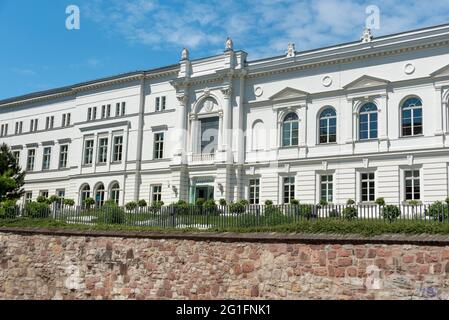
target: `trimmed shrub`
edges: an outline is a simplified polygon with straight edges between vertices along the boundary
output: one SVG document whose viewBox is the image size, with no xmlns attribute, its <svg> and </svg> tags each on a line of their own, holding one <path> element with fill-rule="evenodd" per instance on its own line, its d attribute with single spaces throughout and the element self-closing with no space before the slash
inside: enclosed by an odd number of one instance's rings
<svg viewBox="0 0 449 320">
<path fill-rule="evenodd" d="M 273 201 L 269 200 L 266 200 L 265 202 L 265 206 L 272 206 L 273 205 Z"/>
<path fill-rule="evenodd" d="M 143 207 L 147 207 L 147 203 L 146 200 L 142 199 L 138 201 L 138 206 L 142 208 Z"/>
<path fill-rule="evenodd" d="M 319 204 L 321 206 L 328 206 L 329 205 L 328 201 L 324 200 L 321 200 Z"/>
<path fill-rule="evenodd" d="M 183 200 L 179 200 L 177 203 L 173 204 L 176 214 L 182 215 L 186 215 L 190 213 L 190 206 L 187 202 Z"/>
<path fill-rule="evenodd" d="M 343 210 L 342 214 L 345 219 L 349 220 L 353 220 L 358 217 L 358 212 L 357 208 L 353 207 L 347 207 Z"/>
<path fill-rule="evenodd" d="M 118 205 L 112 200 L 106 202 L 101 210 L 103 211 L 104 215 L 104 219 L 105 223 L 117 225 L 118 224 L 123 224 L 125 221 L 125 215 L 124 211 L 120 208 L 119 209 Z"/>
<path fill-rule="evenodd" d="M 216 204 L 214 200 L 210 199 L 205 202 L 203 206 L 205 214 L 214 214 L 218 213 L 218 209 Z"/>
<path fill-rule="evenodd" d="M 48 204 L 50 203 L 48 198 L 47 198 L 43 196 L 38 196 L 36 200 L 37 203 L 43 203 Z"/>
<path fill-rule="evenodd" d="M 415 206 L 415 207 L 420 205 L 420 202 L 416 200 L 411 200 L 406 203 L 411 206 Z"/>
<path fill-rule="evenodd" d="M 299 206 L 300 204 L 300 202 L 298 200 L 294 199 L 292 201 L 291 199 L 290 205 L 295 206 Z"/>
<path fill-rule="evenodd" d="M 4 202 L 0 203 L 0 219 L 15 219 L 17 216 L 19 212 L 19 208 L 16 204 L 17 200 L 5 200 Z"/>
<path fill-rule="evenodd" d="M 196 206 L 203 206 L 206 201 L 204 198 L 198 198 L 195 203 Z"/>
<path fill-rule="evenodd" d="M 396 220 L 400 217 L 401 213 L 401 212 L 398 206 L 390 205 L 386 206 L 382 209 L 382 214 L 383 218 L 390 221 L 391 222 Z"/>
<path fill-rule="evenodd" d="M 449 205 L 449 197 L 447 198 L 446 198 L 445 202 L 447 202 L 445 203 Z"/>
<path fill-rule="evenodd" d="M 133 211 L 138 207 L 138 203 L 133 201 L 132 202 L 128 202 L 125 206 L 126 210 L 129 211 Z"/>
<path fill-rule="evenodd" d="M 250 205 L 249 201 L 245 199 L 241 199 L 243 200 L 238 201 L 239 203 L 245 206 L 246 206 Z"/>
<path fill-rule="evenodd" d="M 64 199 L 63 204 L 67 206 L 73 206 L 75 205 L 75 201 L 72 199 Z"/>
<path fill-rule="evenodd" d="M 25 205 L 25 216 L 35 219 L 44 219 L 49 217 L 51 211 L 47 203 L 37 202 L 30 202 Z"/>
<path fill-rule="evenodd" d="M 58 196 L 54 195 L 53 195 L 48 199 L 51 204 L 55 203 L 60 201 L 60 198 Z"/>
<path fill-rule="evenodd" d="M 219 201 L 219 205 L 222 206 L 226 206 L 227 205 L 227 201 L 224 199 L 220 199 Z"/>
<path fill-rule="evenodd" d="M 86 198 L 84 201 L 84 205 L 89 208 L 94 205 L 95 205 L 95 200 L 92 198 Z"/>
<path fill-rule="evenodd" d="M 229 209 L 230 213 L 235 214 L 241 214 L 245 212 L 245 205 L 240 202 L 236 202 L 236 203 L 231 202 L 229 206 Z"/>
<path fill-rule="evenodd" d="M 150 211 L 153 213 L 157 213 L 160 212 L 161 208 L 163 207 L 164 203 L 163 201 L 156 201 L 152 203 L 150 207 Z"/>
<path fill-rule="evenodd" d="M 380 206 L 385 206 L 386 203 L 384 198 L 379 198 L 377 199 L 376 199 L 375 203 Z"/>
<path fill-rule="evenodd" d="M 355 201 L 352 199 L 348 199 L 346 203 L 346 205 L 351 206 L 351 205 L 355 205 Z"/>
<path fill-rule="evenodd" d="M 439 201 L 437 201 L 428 207 L 426 211 L 425 210 L 425 215 L 432 218 L 436 221 L 444 221 L 448 219 L 449 207 L 449 206 Z"/>
</svg>

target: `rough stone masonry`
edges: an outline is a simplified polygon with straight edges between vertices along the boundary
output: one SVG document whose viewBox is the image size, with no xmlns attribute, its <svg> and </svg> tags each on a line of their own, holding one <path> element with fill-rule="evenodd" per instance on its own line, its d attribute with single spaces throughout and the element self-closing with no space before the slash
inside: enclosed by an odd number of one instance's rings
<svg viewBox="0 0 449 320">
<path fill-rule="evenodd" d="M 360 244 L 322 244 L 318 245 L 298 243 L 230 242 L 215 240 L 196 240 L 74 236 L 0 233 L 0 299 L 449 299 L 449 246 L 439 246 Z"/>
</svg>

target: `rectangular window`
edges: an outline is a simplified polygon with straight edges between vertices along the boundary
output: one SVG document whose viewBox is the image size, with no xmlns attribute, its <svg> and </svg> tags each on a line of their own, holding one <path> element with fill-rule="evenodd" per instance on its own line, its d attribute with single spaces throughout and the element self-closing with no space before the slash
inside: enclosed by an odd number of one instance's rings
<svg viewBox="0 0 449 320">
<path fill-rule="evenodd" d="M 98 163 L 102 164 L 107 163 L 108 142 L 108 138 L 101 138 L 99 139 L 98 154 Z"/>
<path fill-rule="evenodd" d="M 405 178 L 405 197 L 406 201 L 415 200 L 421 200 L 420 179 L 420 171 L 418 170 L 409 170 L 411 171 L 406 171 L 404 172 Z"/>
<path fill-rule="evenodd" d="M 37 131 L 38 125 L 38 119 L 32 119 L 30 122 L 30 132 L 33 132 Z"/>
<path fill-rule="evenodd" d="M 21 122 L 16 122 L 15 125 L 15 134 L 21 134 L 22 132 L 23 125 L 23 121 L 19 121 Z"/>
<path fill-rule="evenodd" d="M 69 113 L 65 114 L 63 114 L 62 117 L 62 127 L 66 127 L 70 125 L 71 118 L 71 114 Z"/>
<path fill-rule="evenodd" d="M 16 164 L 19 164 L 20 162 L 20 151 L 14 151 L 13 153 L 15 161 L 16 161 Z"/>
<path fill-rule="evenodd" d="M 60 148 L 59 166 L 61 168 L 67 168 L 68 152 L 68 145 L 61 145 Z"/>
<path fill-rule="evenodd" d="M 118 162 L 122 161 L 123 143 L 123 136 L 118 136 L 114 137 L 113 156 L 113 162 Z"/>
<path fill-rule="evenodd" d="M 28 150 L 27 163 L 26 171 L 32 171 L 34 170 L 35 156 L 36 150 L 34 149 L 30 149 L 32 150 Z"/>
<path fill-rule="evenodd" d="M 87 121 L 91 121 L 92 119 L 92 108 L 88 108 L 87 117 Z"/>
<path fill-rule="evenodd" d="M 106 118 L 106 107 L 104 104 L 101 109 L 101 119 L 102 119 Z"/>
<path fill-rule="evenodd" d="M 97 116 L 97 107 L 93 107 L 92 118 L 94 120 L 96 120 Z"/>
<path fill-rule="evenodd" d="M 164 95 L 161 99 L 161 109 L 163 112 L 166 108 L 166 98 Z"/>
<path fill-rule="evenodd" d="M 164 133 L 158 133 L 154 135 L 154 159 L 162 159 L 163 157 L 164 139 Z"/>
<path fill-rule="evenodd" d="M 70 126 L 71 122 L 71 115 L 69 112 L 67 115 L 66 122 L 66 126 Z"/>
<path fill-rule="evenodd" d="M 106 113 L 106 117 L 109 118 L 110 118 L 111 114 L 111 106 L 109 103 L 107 106 Z"/>
<path fill-rule="evenodd" d="M 152 203 L 158 202 L 162 201 L 162 187 L 161 185 L 157 185 L 152 187 Z"/>
<path fill-rule="evenodd" d="M 2 137 L 7 135 L 8 127 L 8 125 L 7 124 L 3 124 L 1 125 L 0 136 Z"/>
<path fill-rule="evenodd" d="M 115 115 L 116 117 L 120 116 L 120 103 L 116 103 L 116 110 Z"/>
<path fill-rule="evenodd" d="M 260 180 L 258 179 L 250 179 L 249 196 L 249 201 L 251 205 L 258 205 L 260 202 L 259 196 L 260 192 Z"/>
<path fill-rule="evenodd" d="M 156 97 L 155 105 L 155 109 L 156 111 L 160 111 L 160 106 L 161 108 L 160 102 L 160 100 L 161 102 L 160 97 Z"/>
<path fill-rule="evenodd" d="M 50 116 L 46 118 L 46 130 L 53 129 L 54 125 L 54 116 Z"/>
<path fill-rule="evenodd" d="M 91 165 L 93 161 L 93 160 L 94 140 L 87 140 L 85 141 L 84 154 L 84 165 Z"/>
<path fill-rule="evenodd" d="M 334 202 L 333 201 L 333 175 L 325 175 L 321 176 L 321 185 L 320 189 L 321 193 L 321 200 L 330 203 Z"/>
<path fill-rule="evenodd" d="M 66 114 L 63 114 L 62 117 L 62 122 L 61 126 L 64 127 L 66 126 Z"/>
<path fill-rule="evenodd" d="M 293 200 L 295 199 L 295 177 L 287 177 L 283 179 L 283 186 L 284 190 L 283 195 L 283 202 L 284 204 L 288 204 Z"/>
<path fill-rule="evenodd" d="M 362 173 L 361 176 L 361 201 L 364 202 L 374 202 L 375 200 L 375 173 Z"/>
<path fill-rule="evenodd" d="M 45 147 L 43 153 L 43 159 L 42 166 L 42 170 L 48 170 L 50 169 L 51 155 L 51 147 Z"/>
<path fill-rule="evenodd" d="M 121 116 L 125 116 L 126 110 L 126 103 L 124 102 L 122 102 L 121 107 Z"/>
<path fill-rule="evenodd" d="M 33 193 L 31 192 L 26 192 L 25 195 L 25 202 L 27 203 L 32 202 L 33 197 Z"/>
<path fill-rule="evenodd" d="M 39 196 L 46 198 L 48 198 L 49 194 L 48 190 L 42 190 L 39 192 Z"/>
</svg>

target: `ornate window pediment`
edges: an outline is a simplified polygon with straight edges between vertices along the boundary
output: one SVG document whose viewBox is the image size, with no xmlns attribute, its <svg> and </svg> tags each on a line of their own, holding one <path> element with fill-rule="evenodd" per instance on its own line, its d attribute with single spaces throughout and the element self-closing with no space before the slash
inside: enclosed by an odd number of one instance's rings
<svg viewBox="0 0 449 320">
<path fill-rule="evenodd" d="M 445 77 L 449 76 L 449 65 L 447 65 L 442 68 L 441 68 L 430 74 L 431 77 L 436 78 Z"/>
<path fill-rule="evenodd" d="M 290 87 L 286 87 L 286 88 L 280 91 L 274 95 L 269 98 L 269 100 L 276 101 L 286 100 L 295 99 L 306 99 L 309 94 L 307 92 L 296 89 L 294 89 Z"/>
<path fill-rule="evenodd" d="M 387 80 L 369 76 L 365 75 L 355 80 L 343 87 L 346 90 L 352 90 L 363 89 L 379 87 L 383 87 L 387 86 L 390 82 Z"/>
<path fill-rule="evenodd" d="M 217 102 L 214 98 L 210 97 L 209 97 L 205 99 L 204 99 L 198 107 L 197 112 L 197 114 L 205 114 L 219 112 L 219 106 Z"/>
</svg>

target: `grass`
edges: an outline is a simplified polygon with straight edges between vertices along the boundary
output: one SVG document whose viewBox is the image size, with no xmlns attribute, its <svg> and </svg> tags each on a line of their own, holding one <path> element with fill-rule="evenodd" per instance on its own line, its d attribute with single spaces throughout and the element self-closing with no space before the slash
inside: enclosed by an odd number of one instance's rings
<svg viewBox="0 0 449 320">
<path fill-rule="evenodd" d="M 155 227 L 144 227 L 120 225 L 108 225 L 100 224 L 92 226 L 86 225 L 75 225 L 49 219 L 17 219 L 13 220 L 0 220 L 0 227 L 22 227 L 70 230 L 76 230 L 87 231 L 91 230 L 98 231 L 154 231 L 167 233 L 172 232 L 188 232 L 192 231 L 201 232 L 234 232 L 243 233 L 264 232 L 295 233 L 316 234 L 320 233 L 329 234 L 350 234 L 366 236 L 372 236 L 386 234 L 442 234 L 449 235 L 449 223 L 417 221 L 405 221 L 403 220 L 391 222 L 377 221 L 350 221 L 329 219 L 315 221 L 307 220 L 282 225 L 257 227 L 244 227 L 236 225 L 223 228 L 214 228 L 207 230 L 198 230 L 193 228 L 187 229 L 174 229 Z"/>
</svg>

